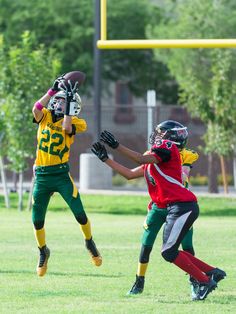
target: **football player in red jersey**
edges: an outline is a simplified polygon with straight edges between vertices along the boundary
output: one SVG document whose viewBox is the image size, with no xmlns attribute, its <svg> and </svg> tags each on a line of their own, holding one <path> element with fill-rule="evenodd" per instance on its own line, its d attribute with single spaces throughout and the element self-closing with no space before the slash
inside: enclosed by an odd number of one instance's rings
<svg viewBox="0 0 236 314">
<path fill-rule="evenodd" d="M 93 144 L 92 151 L 98 158 L 127 179 L 131 179 L 144 176 L 147 183 L 150 196 L 153 202 L 159 206 L 165 206 L 168 212 L 164 228 L 163 235 L 162 255 L 165 260 L 174 264 L 186 272 L 196 280 L 198 284 L 193 300 L 204 300 L 210 292 L 214 290 L 217 286 L 217 282 L 226 276 L 225 272 L 219 269 L 209 265 L 187 252 L 179 250 L 180 244 L 187 232 L 199 215 L 199 209 L 196 196 L 190 191 L 186 189 L 182 183 L 182 170 L 180 156 L 177 145 L 180 138 L 184 138 L 185 134 L 184 129 L 176 127 L 163 133 L 157 126 L 154 131 L 151 137 L 152 146 L 149 154 L 142 154 L 132 150 L 121 144 L 115 139 L 114 135 L 107 131 L 101 132 L 101 141 L 117 151 L 131 160 L 139 164 L 136 168 L 130 169 L 109 158 L 105 146 L 99 142 Z"/>
<path fill-rule="evenodd" d="M 151 201 L 148 206 L 148 213 L 145 219 L 143 227 L 143 233 L 141 243 L 141 247 L 135 281 L 131 288 L 126 295 L 136 295 L 142 293 L 144 289 L 146 274 L 148 268 L 150 257 L 153 247 L 156 238 L 161 228 L 165 224 L 167 213 L 164 203 L 161 208 Z M 178 138 L 178 144 L 177 146 L 180 153 L 182 169 L 182 182 L 186 188 L 188 188 L 189 182 L 189 176 L 192 165 L 198 158 L 198 154 L 194 151 L 186 148 L 187 141 L 188 137 L 187 127 L 178 122 L 171 120 L 167 120 L 157 125 L 162 133 L 178 128 L 179 132 L 182 128 L 183 136 Z M 193 226 L 186 234 L 181 244 L 183 250 L 195 255 L 193 244 Z M 195 294 L 195 287 L 197 287 L 197 282 L 196 284 L 195 279 L 190 276 L 189 280 L 191 291 L 192 296 L 196 295 Z M 152 139 L 151 135 L 150 142 Z"/>
</svg>

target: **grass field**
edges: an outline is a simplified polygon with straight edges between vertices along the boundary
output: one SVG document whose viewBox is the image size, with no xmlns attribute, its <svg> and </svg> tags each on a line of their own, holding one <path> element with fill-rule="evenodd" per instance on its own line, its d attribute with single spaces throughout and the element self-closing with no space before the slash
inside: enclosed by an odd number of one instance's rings
<svg viewBox="0 0 236 314">
<path fill-rule="evenodd" d="M 146 286 L 142 295 L 131 297 L 125 296 L 134 281 L 140 245 L 140 238 L 144 216 L 140 215 L 117 214 L 115 204 L 120 202 L 123 212 L 128 211 L 128 206 L 134 206 L 133 210 L 139 212 L 140 207 L 146 205 L 147 198 L 141 199 L 135 197 L 115 197 L 111 204 L 111 199 L 104 196 L 87 196 L 81 196 L 88 210 L 94 231 L 94 237 L 103 256 L 104 263 L 99 269 L 90 264 L 90 259 L 84 247 L 82 236 L 75 220 L 69 211 L 58 209 L 66 207 L 57 197 L 53 198 L 47 217 L 46 226 L 48 244 L 51 250 L 48 274 L 42 278 L 38 278 L 35 273 L 38 254 L 33 235 L 30 213 L 25 211 L 19 213 L 15 210 L 8 210 L 0 209 L 1 230 L 0 245 L 1 249 L 0 262 L 0 288 L 1 294 L 0 313 L 202 313 L 235 313 L 236 305 L 236 273 L 235 254 L 236 220 L 234 205 L 234 200 L 227 200 L 216 203 L 208 201 L 209 215 L 203 210 L 204 215 L 199 218 L 195 225 L 195 248 L 198 256 L 212 264 L 224 269 L 227 273 L 227 279 L 219 283 L 219 288 L 215 291 L 203 302 L 191 302 L 187 276 L 173 265 L 165 262 L 160 256 L 161 236 L 157 240 L 151 259 L 146 279 Z M 217 216 L 213 216 L 213 206 L 218 208 Z M 92 213 L 95 204 L 101 213 Z M 208 199 L 201 199 L 202 206 L 207 205 Z M 115 214 L 108 214 L 109 203 Z M 232 210 L 225 211 L 225 215 L 219 214 L 225 207 Z M 16 202 L 12 200 L 14 208 Z"/>
<path fill-rule="evenodd" d="M 98 195 L 82 194 L 81 197 L 85 208 L 87 212 L 94 213 L 124 214 L 133 215 L 146 215 L 147 205 L 150 199 L 148 196 L 130 195 Z M 215 198 L 211 197 L 198 197 L 199 206 L 201 215 L 208 216 L 236 216 L 236 197 L 219 197 Z M 68 207 L 62 198 L 56 192 L 51 199 L 49 206 L 49 211 L 67 211 Z M 11 210 L 17 210 L 17 194 L 11 194 Z M 4 198 L 0 194 L 0 211 L 4 206 Z M 24 205 L 26 208 L 27 202 L 28 194 L 24 194 Z"/>
</svg>

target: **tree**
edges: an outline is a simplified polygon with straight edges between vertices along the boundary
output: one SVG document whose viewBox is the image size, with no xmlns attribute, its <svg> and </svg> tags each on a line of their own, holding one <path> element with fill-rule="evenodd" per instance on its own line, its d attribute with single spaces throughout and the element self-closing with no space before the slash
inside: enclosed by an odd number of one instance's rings
<svg viewBox="0 0 236 314">
<path fill-rule="evenodd" d="M 47 47 L 55 49 L 62 61 L 62 72 L 67 72 L 78 69 L 86 73 L 87 77 L 85 87 L 88 92 L 92 90 L 93 82 L 93 52 L 94 20 L 93 2 L 99 0 L 66 0 L 62 1 L 46 0 L 34 0 L 34 6 L 29 0 L 14 1 L 0 0 L 0 32 L 4 33 L 7 43 L 11 45 L 18 41 L 21 33 L 27 30 L 32 30 L 35 37 L 35 45 L 43 44 Z M 159 99 L 166 103 L 175 103 L 177 100 L 177 85 L 175 81 L 164 64 L 154 59 L 153 51 L 149 50 L 127 50 L 125 51 L 116 50 L 112 51 L 103 51 L 103 86 L 105 91 L 108 85 L 108 81 L 112 81 L 123 80 L 128 82 L 130 88 L 134 94 L 140 96 L 146 95 L 146 89 L 156 89 L 157 93 Z M 160 10 L 150 2 L 145 0 L 122 0 L 118 1 L 107 1 L 108 5 L 108 38 L 146 38 L 145 28 L 148 23 L 153 26 L 158 24 L 161 19 L 160 14 Z M 11 15 L 11 19 L 7 18 Z"/>
<path fill-rule="evenodd" d="M 3 104 L 2 107 L 5 119 L 5 127 L 7 142 L 7 157 L 10 162 L 11 169 L 20 174 L 19 199 L 19 209 L 22 209 L 22 194 L 23 172 L 28 168 L 28 159 L 33 157 L 35 153 L 35 146 L 34 144 L 36 132 L 36 128 L 32 121 L 32 107 L 34 102 L 45 92 L 60 70 L 60 63 L 51 50 L 47 51 L 42 45 L 36 49 L 32 49 L 33 43 L 29 32 L 25 32 L 22 36 L 20 46 L 4 47 L 4 42 L 2 42 L 3 47 L 1 51 L 0 65 L 2 70 L 1 76 L 0 95 Z"/>
<path fill-rule="evenodd" d="M 204 137 L 207 153 L 211 154 L 215 153 L 221 156 L 228 156 L 232 151 L 234 146 L 232 134 L 236 131 L 235 97 L 236 95 L 236 73 L 234 66 L 236 59 L 236 55 L 233 49 L 171 49 L 156 51 L 157 58 L 167 64 L 171 72 L 175 77 L 180 87 L 180 102 L 184 103 L 188 110 L 192 115 L 200 118 L 207 125 L 207 130 Z M 166 5 L 163 9 L 165 18 L 161 26 L 153 29 L 148 28 L 149 36 L 153 37 L 172 38 L 233 38 L 236 25 L 236 19 L 231 18 L 236 16 L 236 7 L 234 1 L 224 1 L 188 0 L 186 1 L 167 1 Z"/>
<path fill-rule="evenodd" d="M 9 196 L 7 182 L 5 171 L 4 159 L 3 158 L 6 153 L 6 146 L 7 148 L 6 141 L 6 134 L 5 130 L 4 119 L 1 108 L 2 107 L 2 103 L 0 103 L 0 145 L 0 175 L 3 187 L 4 196 L 5 200 L 5 204 L 6 208 L 9 208 L 10 206 Z"/>
<path fill-rule="evenodd" d="M 166 103 L 172 104 L 177 102 L 177 95 L 178 87 L 174 79 L 171 75 L 165 64 L 155 59 L 153 50 L 129 50 L 107 50 L 103 51 L 103 61 L 104 65 L 103 72 L 105 79 L 116 81 L 117 79 L 128 82 L 130 88 L 135 95 L 141 96 L 146 95 L 147 89 L 155 89 L 157 92 L 157 98 Z M 160 9 L 145 0 L 122 0 L 120 1 L 111 1 L 108 5 L 108 38 L 113 39 L 143 39 L 147 38 L 146 33 L 146 27 L 148 24 L 152 26 L 159 24 L 161 17 Z"/>
</svg>

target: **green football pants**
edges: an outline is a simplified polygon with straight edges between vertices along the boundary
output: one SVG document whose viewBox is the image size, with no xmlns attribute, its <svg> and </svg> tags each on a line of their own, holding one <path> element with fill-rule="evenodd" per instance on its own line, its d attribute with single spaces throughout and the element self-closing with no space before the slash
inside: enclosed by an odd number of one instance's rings
<svg viewBox="0 0 236 314">
<path fill-rule="evenodd" d="M 142 245 L 145 246 L 149 247 L 153 247 L 156 237 L 162 226 L 165 223 L 167 214 L 167 209 L 165 208 L 158 208 L 156 204 L 153 204 L 151 209 L 148 213 L 146 219 L 144 223 L 144 231 L 142 237 Z M 191 228 L 187 233 L 181 243 L 183 250 L 188 251 L 192 254 L 194 254 L 192 237 L 193 239 L 193 228 Z"/>
<path fill-rule="evenodd" d="M 39 222 L 44 222 L 47 209 L 51 195 L 55 192 L 58 192 L 63 198 L 70 208 L 74 215 L 77 220 L 79 220 L 78 217 L 83 217 L 82 221 L 87 219 L 78 191 L 69 173 L 69 168 L 67 164 L 65 167 L 58 169 L 58 166 L 40 167 L 36 167 L 36 173 L 33 194 L 32 220 L 35 225 Z"/>
</svg>

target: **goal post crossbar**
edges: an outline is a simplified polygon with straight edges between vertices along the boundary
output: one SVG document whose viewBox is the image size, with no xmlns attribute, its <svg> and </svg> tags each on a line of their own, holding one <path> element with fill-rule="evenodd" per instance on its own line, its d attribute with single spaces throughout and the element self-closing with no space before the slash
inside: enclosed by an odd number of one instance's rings
<svg viewBox="0 0 236 314">
<path fill-rule="evenodd" d="M 100 36 L 100 40 L 97 41 L 97 47 L 100 49 L 142 49 L 165 48 L 236 48 L 236 39 L 138 39 L 116 40 L 107 40 L 107 0 L 95 0 L 100 2 Z"/>
</svg>

